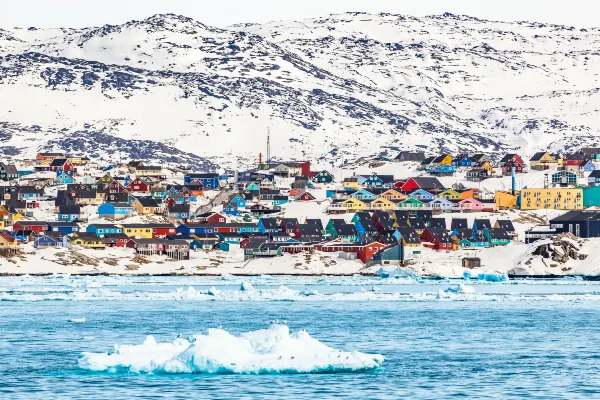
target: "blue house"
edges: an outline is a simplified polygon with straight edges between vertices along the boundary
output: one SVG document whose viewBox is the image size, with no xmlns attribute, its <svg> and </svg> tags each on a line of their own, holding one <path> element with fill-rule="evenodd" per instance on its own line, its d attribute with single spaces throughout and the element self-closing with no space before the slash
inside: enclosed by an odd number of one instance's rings
<svg viewBox="0 0 600 400">
<path fill-rule="evenodd" d="M 80 227 L 77 223 L 73 222 L 48 222 L 49 230 L 51 232 L 61 232 L 67 234 L 77 233 L 80 232 L 81 228 Z"/>
<path fill-rule="evenodd" d="M 448 165 L 446 164 L 442 164 L 444 165 L 434 166 L 427 169 L 428 172 L 434 175 L 453 175 L 457 171 L 455 166 Z"/>
<path fill-rule="evenodd" d="M 596 168 L 594 164 L 591 160 L 585 160 L 587 161 L 583 161 L 578 167 L 578 169 L 579 171 L 584 173 L 585 174 L 589 174 L 596 170 Z"/>
<path fill-rule="evenodd" d="M 202 184 L 205 188 L 210 190 L 214 190 L 219 188 L 219 175 L 216 173 L 192 173 L 184 176 L 184 184 L 198 183 Z"/>
<path fill-rule="evenodd" d="M 454 204 L 453 202 L 449 200 L 444 198 L 436 197 L 430 203 L 429 201 L 429 206 L 432 210 L 451 211 L 452 211 Z"/>
<path fill-rule="evenodd" d="M 281 230 L 280 227 L 275 218 L 261 218 L 258 223 L 257 227 L 259 232 L 264 233 L 270 233 L 277 232 Z"/>
<path fill-rule="evenodd" d="M 594 170 L 588 177 L 588 185 L 593 186 L 595 186 L 600 185 L 600 170 Z"/>
<path fill-rule="evenodd" d="M 360 189 L 362 190 L 357 191 L 352 194 L 351 193 L 351 197 L 361 201 L 364 200 L 375 200 L 376 196 L 376 195 L 364 189 Z"/>
<path fill-rule="evenodd" d="M 413 192 L 409 194 L 409 197 L 421 201 L 425 201 L 423 200 L 429 201 L 433 200 L 435 196 L 432 194 L 422 189 L 418 189 Z"/>
<path fill-rule="evenodd" d="M 364 183 L 364 186 L 374 188 L 389 188 L 393 186 L 394 182 L 394 177 L 391 175 L 379 175 L 374 173 L 369 177 L 368 177 Z"/>
<path fill-rule="evenodd" d="M 98 207 L 98 213 L 101 218 L 113 219 L 114 220 L 123 219 L 131 216 L 134 212 L 134 208 L 130 205 L 126 203 L 105 203 Z"/>
<path fill-rule="evenodd" d="M 75 183 L 75 180 L 72 175 L 72 171 L 69 171 L 59 170 L 55 179 L 53 182 L 54 185 L 64 185 L 71 184 Z"/>
<path fill-rule="evenodd" d="M 260 191 L 260 185 L 258 182 L 254 181 L 252 182 L 251 182 L 246 186 L 245 190 L 252 191 Z"/>
<path fill-rule="evenodd" d="M 91 233 L 95 233 L 96 235 L 101 237 L 107 234 L 123 234 L 123 228 L 112 224 L 91 224 L 86 228 L 86 232 Z"/>
<path fill-rule="evenodd" d="M 55 247 L 68 248 L 70 247 L 70 243 L 69 239 L 67 235 L 52 235 L 47 234 L 40 236 L 34 240 L 34 248 L 44 248 Z"/>
<path fill-rule="evenodd" d="M 237 207 L 234 203 L 231 203 L 229 204 L 223 208 L 223 213 L 224 213 L 230 216 L 239 216 L 240 214 L 240 212 Z"/>
<path fill-rule="evenodd" d="M 238 209 L 245 209 L 247 204 L 246 201 L 241 195 L 237 194 L 234 198 L 230 200 L 230 203 L 235 205 Z"/>
<path fill-rule="evenodd" d="M 289 198 L 288 196 L 280 195 L 278 196 L 274 196 L 273 199 L 273 205 L 276 206 L 280 206 L 288 203 L 289 202 Z"/>
<path fill-rule="evenodd" d="M 68 222 L 79 221 L 81 218 L 81 207 L 78 205 L 60 205 L 58 212 L 58 221 L 64 221 Z"/>
<path fill-rule="evenodd" d="M 470 156 L 462 154 L 464 155 L 460 155 L 453 159 L 452 163 L 451 161 L 451 166 L 458 168 L 464 168 L 469 169 L 472 167 L 473 163 L 469 157 Z M 454 173 L 456 170 L 455 168 Z"/>
<path fill-rule="evenodd" d="M 244 238 L 241 234 L 237 233 L 217 233 L 217 235 L 222 242 L 230 244 L 237 244 L 239 245 Z"/>
</svg>

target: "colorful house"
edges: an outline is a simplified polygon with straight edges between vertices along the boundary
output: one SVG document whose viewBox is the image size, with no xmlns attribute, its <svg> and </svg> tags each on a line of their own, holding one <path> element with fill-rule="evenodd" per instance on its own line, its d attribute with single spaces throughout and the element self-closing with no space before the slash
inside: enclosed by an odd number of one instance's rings
<svg viewBox="0 0 600 400">
<path fill-rule="evenodd" d="M 61 221 L 71 222 L 76 221 L 81 221 L 81 207 L 78 205 L 60 205 L 58 211 L 58 220 Z"/>
<path fill-rule="evenodd" d="M 453 210 L 454 204 L 453 202 L 445 198 L 439 197 L 438 197 L 429 202 L 428 205 L 432 210 L 440 210 L 443 212 L 448 212 Z"/>
<path fill-rule="evenodd" d="M 380 210 L 391 211 L 395 209 L 397 204 L 385 198 L 378 198 L 365 205 L 367 206 L 364 206 L 370 210 Z"/>
<path fill-rule="evenodd" d="M 362 201 L 365 200 L 374 200 L 376 197 L 376 195 L 370 192 L 365 189 L 361 189 L 351 194 L 351 197 Z"/>
<path fill-rule="evenodd" d="M 123 228 L 112 224 L 91 224 L 86 228 L 86 232 L 93 233 L 101 237 L 105 235 L 110 234 L 114 235 L 123 233 Z"/>
<path fill-rule="evenodd" d="M 399 209 L 416 209 L 424 207 L 424 203 L 416 199 L 410 197 L 405 200 L 399 203 L 398 206 Z"/>
<path fill-rule="evenodd" d="M 536 152 L 529 162 L 530 169 L 535 170 L 545 170 L 549 169 L 558 165 L 557 160 L 555 160 L 553 156 L 546 152 Z"/>
<path fill-rule="evenodd" d="M 483 210 L 484 206 L 484 204 L 480 201 L 471 198 L 467 198 L 467 199 L 459 201 L 458 204 L 459 209 L 464 212 L 479 212 Z"/>
<path fill-rule="evenodd" d="M 394 201 L 401 201 L 405 199 L 406 197 L 405 195 L 398 191 L 393 189 L 389 189 L 381 194 L 379 197 L 387 200 Z"/>
<path fill-rule="evenodd" d="M 57 186 L 62 185 L 72 184 L 75 183 L 75 179 L 73 178 L 72 174 L 67 171 L 57 171 L 57 175 L 53 182 L 53 184 Z"/>
<path fill-rule="evenodd" d="M 349 199 L 344 201 L 340 204 L 344 207 L 343 208 L 350 212 L 360 211 L 365 210 L 366 206 L 365 202 L 362 201 L 355 198 L 351 198 Z"/>
<path fill-rule="evenodd" d="M 77 223 L 73 222 L 48 222 L 49 230 L 49 232 L 61 232 L 67 234 L 71 234 L 80 232 L 80 227 Z"/>
<path fill-rule="evenodd" d="M 461 198 L 461 194 L 452 189 L 447 189 L 438 195 L 439 198 L 442 198 L 448 200 L 460 200 Z"/>
<path fill-rule="evenodd" d="M 108 219 L 117 220 L 127 218 L 131 216 L 134 212 L 134 208 L 130 205 L 126 203 L 105 203 L 98 207 L 98 213 L 100 218 L 104 218 Z"/>
<path fill-rule="evenodd" d="M 303 193 L 296 197 L 295 201 L 300 202 L 306 202 L 316 200 L 315 196 L 308 192 L 303 192 Z"/>
<path fill-rule="evenodd" d="M 409 194 L 409 197 L 420 201 L 428 201 L 433 200 L 435 196 L 432 194 L 422 189 L 418 189 Z"/>
<path fill-rule="evenodd" d="M 153 238 L 153 231 L 152 227 L 148 224 L 123 224 L 122 227 L 124 234 L 131 238 L 144 238 L 149 239 Z"/>
<path fill-rule="evenodd" d="M 588 207 L 600 207 L 600 186 L 591 186 L 586 188 L 586 187 L 582 188 L 583 194 L 583 207 L 587 208 Z"/>
<path fill-rule="evenodd" d="M 517 208 L 517 202 L 518 196 L 510 192 L 496 191 L 495 194 L 495 210 L 511 210 Z"/>
<path fill-rule="evenodd" d="M 153 214 L 157 213 L 157 210 L 161 209 L 154 198 L 148 197 L 138 197 L 133 200 L 132 205 L 138 214 L 142 215 Z"/>
<path fill-rule="evenodd" d="M 526 210 L 549 209 L 566 210 L 575 210 L 583 208 L 583 191 L 579 188 L 534 188 L 530 189 L 526 188 L 521 191 L 520 196 L 520 210 Z"/>
<path fill-rule="evenodd" d="M 332 174 L 325 170 L 323 170 L 317 174 L 312 178 L 313 182 L 318 183 L 331 183 L 334 181 L 334 177 Z"/>
</svg>

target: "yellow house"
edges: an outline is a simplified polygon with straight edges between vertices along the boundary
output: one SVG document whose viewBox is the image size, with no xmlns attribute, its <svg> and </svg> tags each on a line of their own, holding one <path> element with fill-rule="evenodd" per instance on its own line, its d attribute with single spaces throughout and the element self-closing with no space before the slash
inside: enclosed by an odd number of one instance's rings
<svg viewBox="0 0 600 400">
<path fill-rule="evenodd" d="M 354 177 L 350 177 L 352 178 L 344 178 L 343 185 L 345 189 L 360 190 L 360 187 L 358 182 L 358 178 Z"/>
<path fill-rule="evenodd" d="M 395 203 L 390 200 L 383 198 L 378 198 L 369 203 L 366 207 L 370 210 L 377 211 L 377 210 L 390 211 L 395 209 L 396 207 L 396 203 Z"/>
<path fill-rule="evenodd" d="M 350 212 L 357 211 L 361 211 L 365 209 L 366 205 L 363 201 L 354 198 L 350 198 L 341 203 Z"/>
<path fill-rule="evenodd" d="M 124 224 L 121 225 L 123 229 L 123 233 L 129 237 L 135 238 L 146 239 L 153 239 L 153 230 L 151 226 L 146 224 Z"/>
<path fill-rule="evenodd" d="M 447 154 L 442 154 L 434 159 L 432 162 L 432 164 L 437 165 L 451 165 L 453 160 L 453 158 L 451 155 Z"/>
<path fill-rule="evenodd" d="M 473 166 L 473 168 L 481 169 L 485 169 L 486 170 L 492 175 L 496 172 L 491 162 L 486 160 L 487 161 L 484 161 L 480 162 Z"/>
<path fill-rule="evenodd" d="M 447 200 L 460 200 L 462 199 L 461 194 L 451 189 L 448 189 L 440 194 L 438 197 L 443 198 Z"/>
<path fill-rule="evenodd" d="M 8 234 L 4 233 L 3 233 L 1 234 L 0 235 L 0 250 L 15 250 L 19 248 L 19 243 L 15 238 Z"/>
<path fill-rule="evenodd" d="M 583 193 L 582 189 L 568 188 L 550 188 L 546 189 L 542 188 L 533 188 L 529 189 L 523 189 L 521 192 L 521 210 L 553 209 L 562 210 L 570 210 L 583 209 Z"/>
<path fill-rule="evenodd" d="M 71 240 L 71 244 L 80 246 L 87 249 L 91 249 L 100 250 L 105 249 L 105 245 L 101 238 L 80 237 L 76 237 Z"/>
<path fill-rule="evenodd" d="M 381 198 L 392 201 L 401 201 L 405 199 L 406 197 L 405 195 L 393 189 L 389 189 L 381 194 L 380 197 Z"/>
<path fill-rule="evenodd" d="M 138 214 L 152 214 L 156 213 L 158 206 L 155 200 L 150 198 L 136 198 L 132 203 L 133 208 L 135 209 Z"/>
<path fill-rule="evenodd" d="M 553 156 L 546 152 L 539 152 L 534 154 L 534 156 L 530 159 L 529 163 L 530 169 L 535 170 L 546 170 L 554 167 L 562 163 L 562 159 L 560 159 L 560 163 Z"/>
<path fill-rule="evenodd" d="M 500 210 L 515 209 L 517 206 L 517 196 L 509 192 L 497 191 L 495 193 L 495 209 Z"/>
</svg>

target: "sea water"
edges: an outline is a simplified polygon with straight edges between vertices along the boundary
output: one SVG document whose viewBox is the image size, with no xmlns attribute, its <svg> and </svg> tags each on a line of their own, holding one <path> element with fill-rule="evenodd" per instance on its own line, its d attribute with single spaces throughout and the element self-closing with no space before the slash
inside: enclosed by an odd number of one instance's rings
<svg viewBox="0 0 600 400">
<path fill-rule="evenodd" d="M 474 398 L 600 398 L 600 380 L 597 373 L 600 357 L 600 284 L 575 280 L 488 283 L 475 280 L 427 282 L 373 278 L 279 278 L 275 277 L 235 278 L 128 278 L 114 277 L 84 278 L 59 276 L 51 277 L 0 278 L 0 340 L 0 399 L 163 399 L 215 398 L 220 399 L 302 399 L 343 398 L 376 399 L 469 397 Z"/>
</svg>

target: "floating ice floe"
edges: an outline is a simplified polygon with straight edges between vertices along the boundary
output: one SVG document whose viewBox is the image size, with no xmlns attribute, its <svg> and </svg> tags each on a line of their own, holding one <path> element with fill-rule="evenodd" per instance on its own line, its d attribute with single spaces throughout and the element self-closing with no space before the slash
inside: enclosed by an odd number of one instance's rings
<svg viewBox="0 0 600 400">
<path fill-rule="evenodd" d="M 376 275 L 382 278 L 404 278 L 419 279 L 418 274 L 413 270 L 407 268 L 403 268 L 394 266 L 383 266 L 376 271 Z"/>
<path fill-rule="evenodd" d="M 291 333 L 287 325 L 274 323 L 267 329 L 249 332 L 236 336 L 222 329 L 209 329 L 206 335 L 197 335 L 189 339 L 178 338 L 171 343 L 157 343 L 151 335 L 140 345 L 116 345 L 112 353 L 84 353 L 78 361 L 79 368 L 91 371 L 158 374 L 293 374 L 358 372 L 376 368 L 383 364 L 384 356 L 377 354 L 365 354 L 357 351 L 349 352 L 336 350 L 313 338 L 305 330 Z"/>
<path fill-rule="evenodd" d="M 456 286 L 447 288 L 444 292 L 446 293 L 461 294 L 472 294 L 476 293 L 476 289 L 471 286 L 468 286 L 463 284 L 459 284 Z"/>
<path fill-rule="evenodd" d="M 83 323 L 87 322 L 87 319 L 84 317 L 80 318 L 73 318 L 69 320 L 69 322 L 74 323 Z"/>
<path fill-rule="evenodd" d="M 505 274 L 491 273 L 480 273 L 477 277 L 477 279 L 481 281 L 494 282 L 504 282 L 509 280 L 507 275 Z"/>
</svg>

